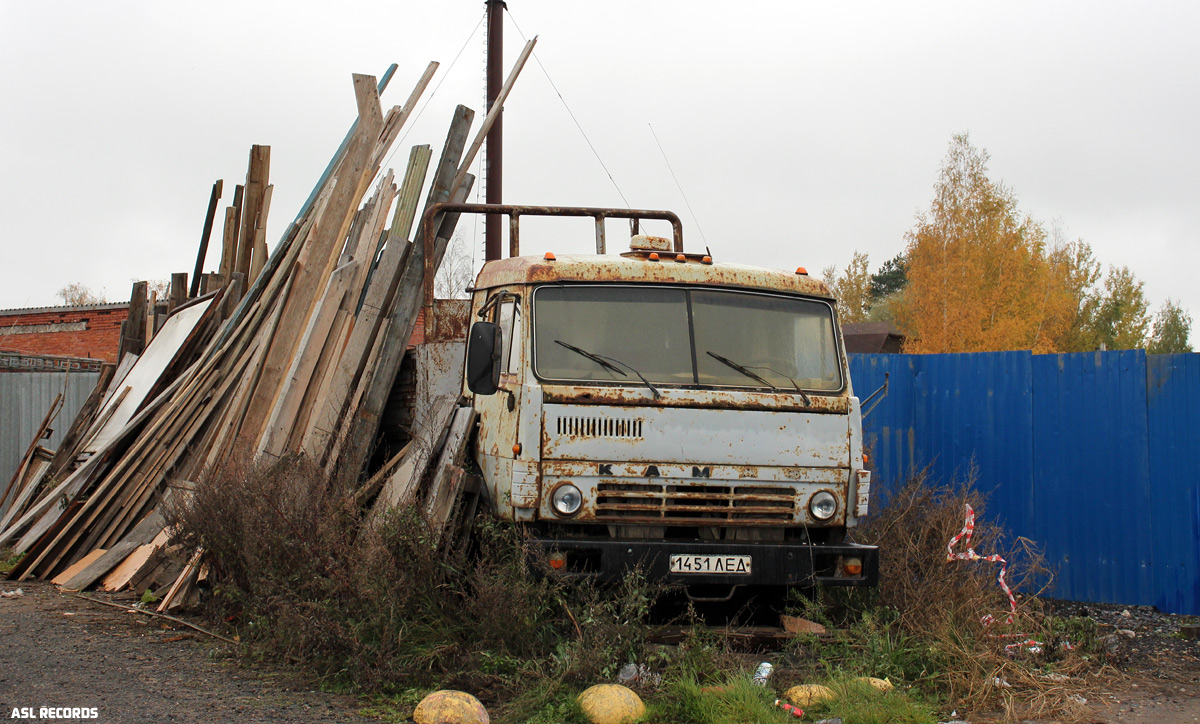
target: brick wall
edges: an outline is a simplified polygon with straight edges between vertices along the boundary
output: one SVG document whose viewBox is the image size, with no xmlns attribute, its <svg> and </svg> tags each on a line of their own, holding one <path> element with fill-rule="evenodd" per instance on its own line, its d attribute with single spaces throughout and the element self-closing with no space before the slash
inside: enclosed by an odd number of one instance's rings
<svg viewBox="0 0 1200 724">
<path fill-rule="evenodd" d="M 97 359 L 116 363 L 120 337 L 120 326 L 128 313 L 128 303 L 100 305 L 76 307 L 51 307 L 31 309 L 0 310 L 0 350 L 12 350 L 28 353 Z"/>
</svg>

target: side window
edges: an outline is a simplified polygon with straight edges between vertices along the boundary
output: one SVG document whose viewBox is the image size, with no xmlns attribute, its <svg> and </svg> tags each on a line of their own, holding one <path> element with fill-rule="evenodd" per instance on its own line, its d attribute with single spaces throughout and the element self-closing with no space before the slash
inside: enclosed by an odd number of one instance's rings
<svg viewBox="0 0 1200 724">
<path fill-rule="evenodd" d="M 506 363 L 504 371 L 516 373 L 520 368 L 522 356 L 523 346 L 521 342 L 522 326 L 521 307 L 516 303 L 513 308 L 513 321 L 510 333 L 507 338 L 511 341 L 509 345 L 510 348 L 505 357 Z"/>
<path fill-rule="evenodd" d="M 501 373 L 512 373 L 518 370 L 521 357 L 521 347 L 519 340 L 521 329 L 519 298 L 512 295 L 506 295 L 496 307 L 496 321 L 502 333 Z"/>
</svg>

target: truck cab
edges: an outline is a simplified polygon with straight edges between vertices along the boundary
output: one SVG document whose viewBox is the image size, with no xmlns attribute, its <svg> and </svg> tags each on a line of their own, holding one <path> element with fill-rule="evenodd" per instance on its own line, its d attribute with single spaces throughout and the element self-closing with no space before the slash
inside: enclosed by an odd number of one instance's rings
<svg viewBox="0 0 1200 724">
<path fill-rule="evenodd" d="M 613 580 L 638 565 L 652 578 L 707 590 L 753 586 L 874 585 L 878 575 L 877 549 L 846 542 L 846 531 L 867 513 L 871 474 L 864 466 L 859 399 L 853 393 L 833 299 L 826 285 L 806 273 L 737 265 L 674 250 L 669 239 L 638 235 L 621 255 L 565 255 L 517 256 L 485 263 L 472 291 L 464 394 L 479 416 L 473 454 L 497 517 L 526 525 L 551 566 L 564 574 Z"/>
</svg>

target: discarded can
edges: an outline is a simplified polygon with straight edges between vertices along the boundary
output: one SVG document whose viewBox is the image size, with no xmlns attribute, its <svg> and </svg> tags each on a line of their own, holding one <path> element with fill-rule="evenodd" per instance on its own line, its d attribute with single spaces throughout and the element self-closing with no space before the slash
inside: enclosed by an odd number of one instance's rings
<svg viewBox="0 0 1200 724">
<path fill-rule="evenodd" d="M 773 704 L 779 708 L 797 718 L 803 717 L 804 711 L 800 707 L 787 703 L 780 699 L 776 699 Z"/>
<path fill-rule="evenodd" d="M 753 678 L 755 684 L 765 687 L 767 680 L 770 676 L 773 670 L 773 665 L 768 662 L 761 662 L 755 671 Z"/>
</svg>

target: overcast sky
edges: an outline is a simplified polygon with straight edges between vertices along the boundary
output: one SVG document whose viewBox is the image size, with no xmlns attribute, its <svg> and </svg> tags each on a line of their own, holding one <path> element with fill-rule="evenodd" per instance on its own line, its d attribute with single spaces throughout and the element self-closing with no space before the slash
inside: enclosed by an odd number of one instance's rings
<svg viewBox="0 0 1200 724">
<path fill-rule="evenodd" d="M 1009 2 L 757 3 L 509 0 L 505 55 L 511 65 L 527 36 L 540 35 L 536 53 L 505 107 L 505 201 L 519 203 L 669 208 L 682 215 L 689 248 L 709 247 L 716 259 L 783 268 L 845 266 L 855 249 L 869 253 L 872 269 L 901 251 L 916 214 L 929 206 L 937 172 L 953 134 L 964 132 L 991 154 L 991 176 L 1014 190 L 1023 211 L 1090 243 L 1103 264 L 1128 265 L 1142 281 L 1153 306 L 1170 296 L 1200 314 L 1200 48 L 1200 3 Z M 76 2 L 0 0 L 0 149 L 0 235 L 5 249 L 0 308 L 54 305 L 61 286 L 78 281 L 116 301 L 128 299 L 131 282 L 192 269 L 212 182 L 225 179 L 224 206 L 244 178 L 250 144 L 270 144 L 274 193 L 267 236 L 272 248 L 305 199 L 355 115 L 351 73 L 381 74 L 393 62 L 400 64 L 383 106 L 401 105 L 429 60 L 441 61 L 432 96 L 391 162 L 401 176 L 409 145 L 426 142 L 439 152 L 455 103 L 483 111 L 484 33 L 482 0 L 426 2 Z M 594 241 L 588 221 L 544 221 L 523 226 L 524 252 L 589 252 Z M 614 187 L 547 79 L 543 65 L 620 188 Z M 671 177 L 650 126 L 665 150 L 695 217 Z M 610 250 L 622 245 L 620 226 L 609 226 Z M 461 225 L 478 249 L 474 222 Z M 217 241 L 207 269 L 220 261 Z"/>
</svg>

